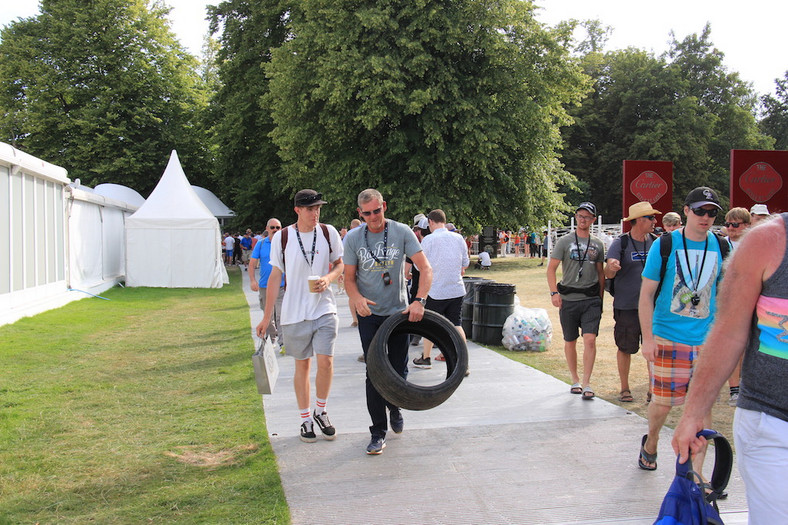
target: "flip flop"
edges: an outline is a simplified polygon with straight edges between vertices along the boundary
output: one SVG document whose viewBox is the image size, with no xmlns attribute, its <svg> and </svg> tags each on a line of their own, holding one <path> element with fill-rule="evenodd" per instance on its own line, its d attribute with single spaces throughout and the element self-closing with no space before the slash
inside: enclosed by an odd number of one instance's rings
<svg viewBox="0 0 788 525">
<path fill-rule="evenodd" d="M 620 393 L 619 401 L 621 402 L 625 402 L 629 403 L 634 401 L 634 399 L 632 395 L 630 390 L 622 390 Z"/>
<path fill-rule="evenodd" d="M 439 354 L 434 358 L 436 362 L 437 361 L 445 361 L 445 358 L 442 353 L 440 354 Z"/>
<path fill-rule="evenodd" d="M 582 388 L 580 384 L 581 383 L 574 383 L 570 388 L 570 393 L 575 394 L 581 394 L 582 392 Z"/>
<path fill-rule="evenodd" d="M 587 386 L 582 389 L 582 399 L 585 400 L 592 400 L 594 399 L 595 395 L 593 391 L 590 386 Z"/>
<path fill-rule="evenodd" d="M 638 460 L 638 466 L 644 470 L 653 471 L 657 469 L 657 452 L 650 454 L 646 452 L 644 447 L 647 440 L 648 435 L 646 433 L 642 439 L 640 453 Z M 653 463 L 655 466 L 648 466 L 647 463 Z"/>
</svg>

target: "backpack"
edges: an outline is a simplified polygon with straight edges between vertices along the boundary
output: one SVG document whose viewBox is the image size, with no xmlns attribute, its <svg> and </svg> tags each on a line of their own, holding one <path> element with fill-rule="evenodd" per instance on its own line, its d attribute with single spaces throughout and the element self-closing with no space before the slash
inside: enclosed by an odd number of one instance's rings
<svg viewBox="0 0 788 525">
<path fill-rule="evenodd" d="M 605 279 L 605 289 L 611 296 L 615 297 L 615 277 L 611 279 Z M 620 236 L 621 254 L 623 255 L 628 245 L 630 237 L 630 233 L 625 233 Z M 653 243 L 658 237 L 652 233 L 647 234 L 651 237 Z M 621 262 L 623 266 L 623 257 Z"/>
<path fill-rule="evenodd" d="M 672 234 L 666 234 L 661 237 L 660 246 L 661 263 L 659 283 L 654 296 L 654 303 L 656 304 L 657 299 L 661 290 L 667 267 L 669 257 L 672 250 Z M 723 261 L 725 261 L 729 255 L 731 250 L 731 246 L 726 239 L 714 233 L 714 236 L 718 242 L 720 251 Z"/>
<path fill-rule="evenodd" d="M 699 474 L 694 471 L 690 458 L 683 464 L 676 463 L 676 475 L 662 503 L 655 525 L 724 525 L 720 517 L 717 501 L 727 485 L 730 477 L 733 457 L 730 445 L 726 438 L 714 430 L 704 429 L 696 435 L 714 441 L 715 455 L 715 463 L 710 483 L 704 483 Z M 710 490 L 708 494 L 704 492 Z"/>
</svg>

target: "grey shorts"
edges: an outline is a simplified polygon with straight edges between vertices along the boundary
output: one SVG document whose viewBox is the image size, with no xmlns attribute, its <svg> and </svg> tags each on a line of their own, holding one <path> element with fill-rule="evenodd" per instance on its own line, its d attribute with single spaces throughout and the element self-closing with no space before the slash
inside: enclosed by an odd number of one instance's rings
<svg viewBox="0 0 788 525">
<path fill-rule="evenodd" d="M 602 301 L 600 297 L 595 297 L 576 301 L 563 301 L 559 313 L 559 317 L 562 328 L 564 340 L 568 342 L 577 340 L 579 336 L 579 330 L 582 329 L 582 334 L 591 334 L 598 335 L 599 326 L 602 312 Z"/>
<path fill-rule="evenodd" d="M 338 331 L 338 319 L 336 313 L 330 313 L 322 316 L 317 319 L 304 321 L 298 323 L 282 325 L 282 329 L 285 346 L 285 354 L 300 360 L 308 359 L 316 354 L 333 356 L 334 346 Z"/>
</svg>

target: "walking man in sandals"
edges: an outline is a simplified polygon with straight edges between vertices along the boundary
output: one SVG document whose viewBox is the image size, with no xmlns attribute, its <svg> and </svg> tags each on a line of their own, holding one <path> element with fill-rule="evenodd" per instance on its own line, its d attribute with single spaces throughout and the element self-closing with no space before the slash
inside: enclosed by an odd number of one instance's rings
<svg viewBox="0 0 788 525">
<path fill-rule="evenodd" d="M 613 241 L 607 254 L 605 273 L 606 279 L 614 279 L 611 290 L 614 294 L 613 313 L 615 323 L 614 337 L 617 348 L 617 362 L 621 388 L 619 401 L 632 403 L 633 399 L 629 383 L 629 375 L 632 355 L 638 352 L 641 341 L 640 323 L 638 317 L 638 305 L 641 283 L 641 275 L 646 263 L 646 257 L 656 237 L 653 233 L 656 223 L 656 214 L 662 214 L 648 202 L 639 202 L 629 207 L 629 216 L 622 220 L 631 224 L 631 230 Z"/>
<path fill-rule="evenodd" d="M 547 279 L 553 306 L 559 308 L 559 316 L 563 333 L 565 355 L 573 383 L 569 391 L 574 394 L 581 394 L 583 400 L 592 400 L 595 394 L 590 386 L 590 380 L 596 356 L 596 342 L 602 311 L 602 296 L 604 292 L 604 243 L 590 233 L 590 228 L 597 215 L 595 204 L 584 202 L 577 207 L 575 217 L 577 224 L 575 231 L 562 237 L 557 241 L 547 268 Z M 577 342 L 581 328 L 583 339 L 583 375 L 581 384 L 577 369 Z M 560 263 L 562 267 L 563 275 L 561 282 L 557 283 L 556 272 Z"/>
<path fill-rule="evenodd" d="M 716 192 L 707 187 L 699 187 L 688 193 L 683 210 L 686 220 L 685 226 L 655 241 L 646 259 L 639 301 L 639 317 L 643 340 L 642 351 L 645 358 L 653 364 L 651 384 L 652 400 L 648 407 L 648 433 L 642 437 L 638 465 L 645 470 L 655 470 L 657 466 L 657 448 L 660 432 L 672 407 L 684 404 L 689 384 L 698 356 L 704 352 L 704 342 L 715 317 L 717 287 L 722 271 L 723 258 L 721 244 L 726 242 L 709 231 L 721 207 Z M 701 473 L 705 450 L 699 450 L 693 461 L 696 472 Z M 662 245 L 669 241 L 671 245 L 663 276 Z M 711 428 L 711 410 L 703 416 L 706 428 Z"/>
</svg>

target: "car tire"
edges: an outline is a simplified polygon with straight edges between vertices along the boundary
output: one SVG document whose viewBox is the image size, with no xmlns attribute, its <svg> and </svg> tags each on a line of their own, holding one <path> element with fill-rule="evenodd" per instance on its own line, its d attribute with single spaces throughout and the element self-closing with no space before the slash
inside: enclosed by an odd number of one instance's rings
<svg viewBox="0 0 788 525">
<path fill-rule="evenodd" d="M 398 407 L 410 410 L 426 410 L 436 407 L 448 399 L 458 387 L 464 378 L 468 367 L 468 354 L 467 345 L 453 324 L 443 316 L 427 309 L 421 321 L 417 322 L 410 322 L 407 314 L 392 315 L 380 326 L 371 342 L 367 355 L 367 372 L 372 383 L 379 393 L 388 401 Z M 444 355 L 447 369 L 446 380 L 438 384 L 426 386 L 412 384 L 398 374 L 390 362 L 387 349 L 389 338 L 401 334 L 415 334 L 431 340 Z"/>
</svg>

